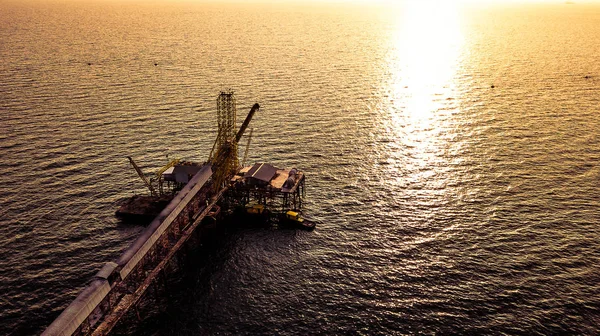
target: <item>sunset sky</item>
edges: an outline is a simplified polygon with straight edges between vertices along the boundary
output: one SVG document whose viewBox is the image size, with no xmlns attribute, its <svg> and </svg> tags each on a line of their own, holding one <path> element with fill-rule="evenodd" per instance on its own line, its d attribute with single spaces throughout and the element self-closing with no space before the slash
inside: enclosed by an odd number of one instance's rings
<svg viewBox="0 0 600 336">
<path fill-rule="evenodd" d="M 304 0 L 300 1 L 296 0 L 153 0 L 149 2 L 210 2 L 253 3 L 279 3 L 283 2 L 302 3 L 310 2 L 313 3 L 364 3 L 395 4 L 407 2 L 436 3 L 568 3 L 599 3 L 600 0 L 580 0 L 576 1 L 554 0 L 424 0 L 420 1 L 416 0 Z M 106 0 L 109 1 L 145 1 L 143 0 Z"/>
</svg>

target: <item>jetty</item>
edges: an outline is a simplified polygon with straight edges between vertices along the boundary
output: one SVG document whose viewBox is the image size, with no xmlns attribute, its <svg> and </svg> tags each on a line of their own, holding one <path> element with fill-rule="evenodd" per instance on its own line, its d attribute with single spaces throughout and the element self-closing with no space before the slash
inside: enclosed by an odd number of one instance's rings
<svg viewBox="0 0 600 336">
<path fill-rule="evenodd" d="M 200 242 L 204 232 L 220 224 L 222 219 L 233 214 L 247 216 L 247 220 L 258 220 L 277 225 L 290 225 L 302 229 L 313 229 L 315 224 L 304 219 L 301 212 L 304 194 L 305 174 L 297 168 L 277 168 L 267 163 L 258 163 L 244 168 L 248 147 L 242 165 L 238 158 L 238 144 L 254 115 L 260 108 L 259 104 L 254 104 L 240 128 L 236 130 L 236 101 L 233 91 L 220 92 L 217 101 L 218 134 L 207 161 L 201 164 L 183 163 L 175 159 L 164 167 L 151 179 L 146 176 L 130 157 L 130 162 L 150 191 L 150 195 L 142 197 L 135 196 L 128 200 L 116 213 L 124 218 L 137 217 L 153 218 L 145 229 L 122 253 L 116 260 L 107 262 L 93 277 L 82 291 L 47 328 L 42 335 L 109 335 L 128 313 L 134 312 L 148 297 L 161 295 L 161 288 L 168 286 L 167 279 L 173 272 L 182 269 L 186 253 Z"/>
</svg>

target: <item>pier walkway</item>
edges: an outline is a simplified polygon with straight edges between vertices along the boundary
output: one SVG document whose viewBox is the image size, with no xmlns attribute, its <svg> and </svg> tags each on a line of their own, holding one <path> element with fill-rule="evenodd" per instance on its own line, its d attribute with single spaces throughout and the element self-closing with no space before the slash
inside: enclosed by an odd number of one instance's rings
<svg viewBox="0 0 600 336">
<path fill-rule="evenodd" d="M 108 335 L 125 314 L 135 308 L 151 288 L 157 291 L 169 271 L 178 267 L 182 247 L 189 241 L 194 239 L 195 234 L 227 189 L 226 187 L 214 192 L 210 180 L 212 173 L 211 166 L 205 165 L 122 254 L 116 261 L 106 263 L 77 297 L 44 332 L 43 336 L 58 335 Z"/>
</svg>

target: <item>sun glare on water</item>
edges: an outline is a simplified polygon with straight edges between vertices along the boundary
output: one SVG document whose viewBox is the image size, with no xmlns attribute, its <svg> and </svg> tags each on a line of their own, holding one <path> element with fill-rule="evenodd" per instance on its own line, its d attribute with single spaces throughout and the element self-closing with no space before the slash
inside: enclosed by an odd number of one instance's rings
<svg viewBox="0 0 600 336">
<path fill-rule="evenodd" d="M 414 1 L 397 8 L 398 14 L 396 23 L 395 34 L 392 38 L 388 66 L 390 77 L 386 87 L 390 101 L 386 119 L 389 136 L 394 139 L 399 151 L 392 159 L 401 167 L 407 168 L 405 179 L 415 181 L 432 180 L 425 176 L 421 176 L 434 162 L 442 157 L 446 146 L 443 134 L 452 115 L 457 108 L 457 73 L 463 46 L 463 34 L 461 30 L 460 13 L 455 3 L 445 2 Z"/>
<path fill-rule="evenodd" d="M 420 119 L 426 119 L 431 117 L 431 113 L 441 107 L 438 99 L 440 95 L 450 95 L 453 87 L 453 80 L 456 70 L 462 39 L 457 8 L 452 3 L 434 2 L 409 2 L 402 8 L 398 23 L 395 61 L 391 70 L 396 74 L 394 92 L 404 97 L 403 101 L 408 104 L 405 108 L 409 114 Z"/>
</svg>

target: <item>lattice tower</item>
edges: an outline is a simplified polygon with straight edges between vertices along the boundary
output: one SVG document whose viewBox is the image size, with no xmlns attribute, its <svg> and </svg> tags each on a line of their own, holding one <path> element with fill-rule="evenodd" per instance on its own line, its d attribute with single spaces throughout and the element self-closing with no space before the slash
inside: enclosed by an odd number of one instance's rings
<svg viewBox="0 0 600 336">
<path fill-rule="evenodd" d="M 237 144 L 235 140 L 236 133 L 236 100 L 233 91 L 221 92 L 217 98 L 217 111 L 218 133 L 209 160 L 213 165 L 214 177 L 217 187 L 221 186 L 226 177 L 236 172 L 239 167 Z"/>
</svg>

